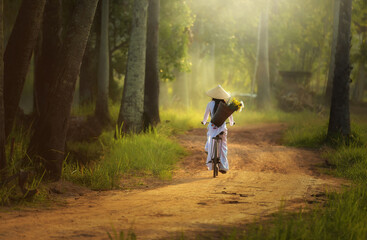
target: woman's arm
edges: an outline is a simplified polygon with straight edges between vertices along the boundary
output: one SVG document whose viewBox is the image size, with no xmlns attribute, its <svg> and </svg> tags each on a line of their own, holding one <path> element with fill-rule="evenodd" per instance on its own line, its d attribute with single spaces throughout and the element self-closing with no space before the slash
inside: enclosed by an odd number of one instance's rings
<svg viewBox="0 0 367 240">
<path fill-rule="evenodd" d="M 234 122 L 233 115 L 231 115 L 230 114 L 229 119 L 230 126 L 233 126 L 234 124 Z"/>
<path fill-rule="evenodd" d="M 210 101 L 207 105 L 206 109 L 202 123 L 205 125 L 208 119 L 210 112 L 210 103 L 211 103 Z"/>
</svg>

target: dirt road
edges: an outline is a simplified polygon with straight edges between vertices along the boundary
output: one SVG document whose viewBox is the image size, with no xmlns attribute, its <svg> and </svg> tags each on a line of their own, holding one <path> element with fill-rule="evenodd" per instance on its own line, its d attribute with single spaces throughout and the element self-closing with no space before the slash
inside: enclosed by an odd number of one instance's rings
<svg viewBox="0 0 367 240">
<path fill-rule="evenodd" d="M 317 196 L 327 188 L 332 190 L 341 184 L 341 180 L 318 174 L 314 169 L 315 165 L 323 163 L 317 151 L 284 147 L 279 144 L 284 128 L 280 123 L 254 126 L 230 128 L 228 139 L 230 172 L 215 179 L 212 178 L 212 173 L 206 170 L 204 163 L 206 155 L 203 151 L 206 133 L 206 129 L 195 129 L 179 137 L 181 142 L 191 154 L 183 160 L 175 174 L 173 180 L 167 184 L 159 186 L 149 184 L 145 189 L 127 191 L 83 192 L 76 196 L 69 196 L 66 205 L 47 209 L 14 210 L 0 213 L 0 239 L 107 239 L 107 231 L 111 232 L 112 226 L 119 231 L 131 229 L 136 233 L 139 239 L 171 239 L 185 232 L 185 236 L 191 237 L 197 234 L 204 234 L 260 219 L 278 210 L 283 200 L 288 208 L 295 208 L 320 200 Z"/>
</svg>

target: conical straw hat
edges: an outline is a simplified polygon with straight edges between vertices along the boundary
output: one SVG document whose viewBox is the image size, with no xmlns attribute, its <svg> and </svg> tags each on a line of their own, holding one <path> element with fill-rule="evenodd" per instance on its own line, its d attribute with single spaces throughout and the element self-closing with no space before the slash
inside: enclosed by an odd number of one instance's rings
<svg viewBox="0 0 367 240">
<path fill-rule="evenodd" d="M 206 92 L 206 94 L 210 97 L 217 99 L 225 99 L 223 100 L 230 98 L 230 94 L 224 90 L 221 86 L 222 85 L 218 85 L 218 86 Z"/>
</svg>

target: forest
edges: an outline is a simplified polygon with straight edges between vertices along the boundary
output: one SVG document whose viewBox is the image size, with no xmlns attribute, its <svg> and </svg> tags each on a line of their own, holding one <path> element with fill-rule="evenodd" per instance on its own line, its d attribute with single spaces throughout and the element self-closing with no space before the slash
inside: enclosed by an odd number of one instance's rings
<svg viewBox="0 0 367 240">
<path fill-rule="evenodd" d="M 8 0 L 0 0 L 0 163 L 0 239 L 346 239 L 367 239 L 367 186 L 367 33 L 367 0 Z M 224 119 L 217 124 L 218 116 Z"/>
</svg>

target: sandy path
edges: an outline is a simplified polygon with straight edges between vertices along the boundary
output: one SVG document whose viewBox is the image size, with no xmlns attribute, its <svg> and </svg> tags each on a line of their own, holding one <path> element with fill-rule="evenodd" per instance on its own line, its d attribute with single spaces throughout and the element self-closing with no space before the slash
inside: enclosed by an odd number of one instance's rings
<svg viewBox="0 0 367 240">
<path fill-rule="evenodd" d="M 107 239 L 106 231 L 111 231 L 113 225 L 118 231 L 132 229 L 138 235 L 138 239 L 149 239 L 172 238 L 184 231 L 186 236 L 193 236 L 198 233 L 205 233 L 263 218 L 273 212 L 277 211 L 283 200 L 287 200 L 285 205 L 290 208 L 294 208 L 309 202 L 317 201 L 316 194 L 322 192 L 327 188 L 331 189 L 340 185 L 342 181 L 326 176 L 322 176 L 313 170 L 314 166 L 322 162 L 317 151 L 298 149 L 281 146 L 279 143 L 284 126 L 279 124 L 269 124 L 264 125 L 245 127 L 233 127 L 229 129 L 229 158 L 231 170 L 226 176 L 221 174 L 214 180 L 211 172 L 205 170 L 203 146 L 206 133 L 206 129 L 195 129 L 180 137 L 182 143 L 191 153 L 181 164 L 174 177 L 173 181 L 166 185 L 146 190 L 94 192 L 87 192 L 83 196 L 67 198 L 67 206 L 49 209 L 0 212 L 0 239 Z"/>
</svg>

